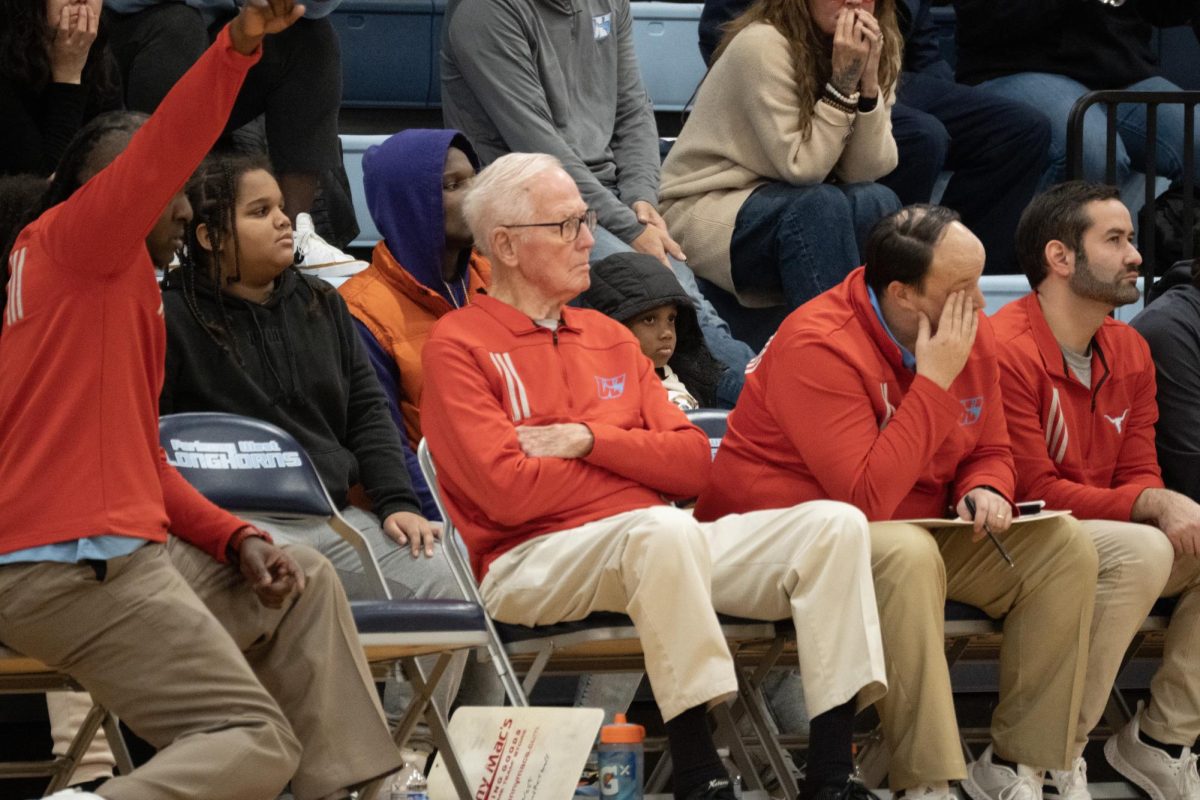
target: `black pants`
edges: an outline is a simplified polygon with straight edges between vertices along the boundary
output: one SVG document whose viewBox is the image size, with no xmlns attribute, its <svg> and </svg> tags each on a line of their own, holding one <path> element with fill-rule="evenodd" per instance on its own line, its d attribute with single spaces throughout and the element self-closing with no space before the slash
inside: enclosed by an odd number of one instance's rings
<svg viewBox="0 0 1200 800">
<path fill-rule="evenodd" d="M 289 29 L 265 39 L 262 58 L 249 72 L 232 112 L 227 133 L 264 114 L 267 146 L 276 173 L 315 173 L 340 168 L 341 160 L 337 134 L 338 112 L 342 93 L 339 39 L 328 19 L 301 19 Z M 106 10 L 104 20 L 124 83 L 127 108 L 151 113 L 170 89 L 208 47 L 211 39 L 227 20 L 221 20 L 210 29 L 199 12 L 181 3 L 164 2 L 131 14 L 119 14 Z"/>
<path fill-rule="evenodd" d="M 928 202 L 940 171 L 954 171 L 940 203 L 958 211 L 964 222 L 981 240 L 987 249 L 987 274 L 1018 273 L 1013 235 L 1021 213 L 1034 194 L 1049 158 L 1050 122 L 1043 113 L 1032 106 L 1000 98 L 974 88 L 919 73 L 903 72 L 900 82 L 897 102 L 892 111 L 893 132 L 899 152 L 899 167 L 879 182 L 893 190 L 904 204 Z"/>
</svg>

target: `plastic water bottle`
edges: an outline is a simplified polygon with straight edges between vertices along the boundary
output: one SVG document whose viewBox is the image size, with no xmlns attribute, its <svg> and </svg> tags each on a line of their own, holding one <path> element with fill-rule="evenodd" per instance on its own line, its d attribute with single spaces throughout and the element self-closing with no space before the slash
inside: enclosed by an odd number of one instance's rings
<svg viewBox="0 0 1200 800">
<path fill-rule="evenodd" d="M 740 772 L 730 756 L 730 752 L 728 748 L 718 748 L 717 753 L 726 772 L 727 772 L 735 798 L 741 799 L 743 795 L 742 790 L 742 783 Z"/>
<path fill-rule="evenodd" d="M 429 800 L 427 783 L 424 775 L 417 767 L 409 763 L 405 763 L 404 767 L 394 776 L 389 788 L 390 800 Z"/>
<path fill-rule="evenodd" d="M 599 753 L 600 781 L 600 796 L 606 800 L 643 800 L 644 763 L 644 746 L 645 730 L 643 726 L 627 723 L 625 715 L 617 713 L 614 718 L 614 723 L 601 727 Z"/>
</svg>

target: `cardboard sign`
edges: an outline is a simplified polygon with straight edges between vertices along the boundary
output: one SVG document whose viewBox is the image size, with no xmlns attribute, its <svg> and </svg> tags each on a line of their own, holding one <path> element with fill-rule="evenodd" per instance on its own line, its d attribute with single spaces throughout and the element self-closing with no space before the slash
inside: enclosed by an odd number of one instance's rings
<svg viewBox="0 0 1200 800">
<path fill-rule="evenodd" d="M 449 733 L 475 800 L 571 800 L 603 719 L 603 710 L 593 708 L 487 707 L 460 707 L 449 722 Z M 431 800 L 454 800 L 457 796 L 440 752 L 429 776 L 429 795 Z"/>
</svg>

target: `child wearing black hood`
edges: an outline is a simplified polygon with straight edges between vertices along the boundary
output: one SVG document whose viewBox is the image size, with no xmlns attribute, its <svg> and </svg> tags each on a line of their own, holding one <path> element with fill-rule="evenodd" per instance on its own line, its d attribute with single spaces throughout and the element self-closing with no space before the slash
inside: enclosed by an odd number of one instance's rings
<svg viewBox="0 0 1200 800">
<path fill-rule="evenodd" d="M 685 410 L 723 405 L 716 399 L 716 387 L 726 368 L 711 354 L 704 342 L 692 301 L 672 273 L 651 255 L 635 252 L 621 252 L 608 256 L 591 267 L 591 285 L 581 298 L 583 305 L 600 311 L 627 326 L 639 340 L 643 352 L 653 363 L 671 401 Z"/>
</svg>

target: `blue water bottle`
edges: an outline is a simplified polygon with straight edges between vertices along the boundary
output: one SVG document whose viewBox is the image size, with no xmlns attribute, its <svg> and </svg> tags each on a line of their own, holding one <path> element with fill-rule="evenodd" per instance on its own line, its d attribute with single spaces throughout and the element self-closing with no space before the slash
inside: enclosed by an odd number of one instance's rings
<svg viewBox="0 0 1200 800">
<path fill-rule="evenodd" d="M 606 800 L 643 800 L 644 746 L 645 730 L 643 726 L 627 723 L 625 715 L 617 713 L 614 718 L 614 723 L 601 727 L 599 752 L 600 796 Z"/>
</svg>

